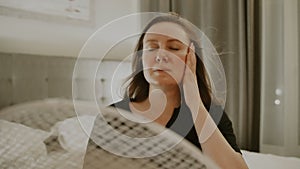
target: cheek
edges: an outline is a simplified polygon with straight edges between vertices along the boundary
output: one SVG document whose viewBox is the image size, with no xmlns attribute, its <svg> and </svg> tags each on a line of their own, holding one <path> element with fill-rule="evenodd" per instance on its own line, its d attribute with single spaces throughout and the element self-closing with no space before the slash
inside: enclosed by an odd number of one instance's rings
<svg viewBox="0 0 300 169">
<path fill-rule="evenodd" d="M 156 62 L 155 61 L 155 57 L 154 57 L 151 55 L 147 55 L 143 54 L 142 56 L 142 60 L 143 68 L 146 69 L 154 66 Z"/>
<path fill-rule="evenodd" d="M 184 60 L 178 59 L 177 59 L 172 66 L 172 68 L 174 75 L 173 75 L 175 79 L 179 82 L 181 82 L 182 78 L 184 74 L 185 66 Z"/>
<path fill-rule="evenodd" d="M 153 67 L 154 63 L 151 59 L 152 58 L 148 57 L 142 56 L 142 60 L 143 70 L 142 69 L 145 78 L 149 83 L 150 77 L 150 75 L 149 68 Z"/>
</svg>

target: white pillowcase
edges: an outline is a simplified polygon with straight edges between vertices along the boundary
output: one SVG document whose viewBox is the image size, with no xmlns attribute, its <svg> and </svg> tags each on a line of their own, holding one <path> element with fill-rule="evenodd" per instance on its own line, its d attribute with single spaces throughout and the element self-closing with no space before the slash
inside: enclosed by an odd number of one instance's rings
<svg viewBox="0 0 300 169">
<path fill-rule="evenodd" d="M 56 135 L 58 136 L 58 140 L 61 146 L 61 147 L 70 152 L 80 152 L 85 153 L 86 149 L 88 143 L 89 137 L 93 127 L 95 118 L 97 116 L 89 115 L 82 115 L 84 116 L 80 116 L 67 119 L 63 121 L 61 121 L 55 124 L 55 126 L 51 128 L 52 135 Z"/>
</svg>

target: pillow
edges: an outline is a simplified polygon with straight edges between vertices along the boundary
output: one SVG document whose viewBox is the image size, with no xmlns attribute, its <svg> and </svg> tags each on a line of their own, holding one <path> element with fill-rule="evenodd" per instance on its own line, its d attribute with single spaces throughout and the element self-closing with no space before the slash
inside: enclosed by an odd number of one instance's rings
<svg viewBox="0 0 300 169">
<path fill-rule="evenodd" d="M 89 137 L 94 124 L 95 116 L 91 115 L 82 115 L 84 116 L 80 116 L 66 119 L 66 120 L 58 122 L 52 127 L 51 131 L 52 135 L 54 135 L 58 136 L 58 140 L 61 147 L 70 152 L 84 152 L 86 151 L 86 147 L 88 143 Z"/>
<path fill-rule="evenodd" d="M 1 168 L 16 168 L 20 169 L 25 168 L 34 168 L 35 163 L 41 158 L 47 155 L 47 152 L 45 144 L 43 142 L 46 138 L 50 136 L 50 133 L 42 130 L 37 129 L 33 129 L 17 123 L 14 123 L 3 120 L 0 120 L 0 156 L 1 156 L 0 160 Z"/>
</svg>

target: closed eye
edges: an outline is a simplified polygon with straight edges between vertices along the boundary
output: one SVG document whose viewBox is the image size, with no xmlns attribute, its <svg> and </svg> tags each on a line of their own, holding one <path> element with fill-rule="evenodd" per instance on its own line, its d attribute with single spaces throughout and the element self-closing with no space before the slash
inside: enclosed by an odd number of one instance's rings
<svg viewBox="0 0 300 169">
<path fill-rule="evenodd" d="M 145 50 L 149 51 L 153 51 L 159 48 L 160 47 L 156 44 L 151 44 L 153 43 L 149 44 L 146 44 L 145 49 Z"/>
<path fill-rule="evenodd" d="M 159 48 L 155 48 L 151 47 L 150 48 L 146 48 L 147 51 L 154 51 L 158 49 Z"/>
<path fill-rule="evenodd" d="M 169 50 L 176 51 L 183 49 L 184 45 L 184 44 L 179 41 L 175 40 L 173 40 L 167 43 L 169 44 L 167 45 Z"/>
<path fill-rule="evenodd" d="M 179 48 L 173 47 L 168 48 L 175 51 L 181 50 Z"/>
</svg>

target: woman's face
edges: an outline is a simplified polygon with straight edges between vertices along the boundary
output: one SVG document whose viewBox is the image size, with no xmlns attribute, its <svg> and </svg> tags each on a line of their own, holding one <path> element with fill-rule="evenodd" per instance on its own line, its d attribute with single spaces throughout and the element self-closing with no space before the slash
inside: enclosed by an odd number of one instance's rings
<svg viewBox="0 0 300 169">
<path fill-rule="evenodd" d="M 146 79 L 150 85 L 176 85 L 181 82 L 183 75 L 185 67 L 185 62 L 186 56 L 189 50 L 189 45 L 190 41 L 183 28 L 179 25 L 175 23 L 169 22 L 161 22 L 153 25 L 146 33 L 143 40 L 143 55 L 142 55 L 144 71 L 144 75 Z"/>
</svg>

